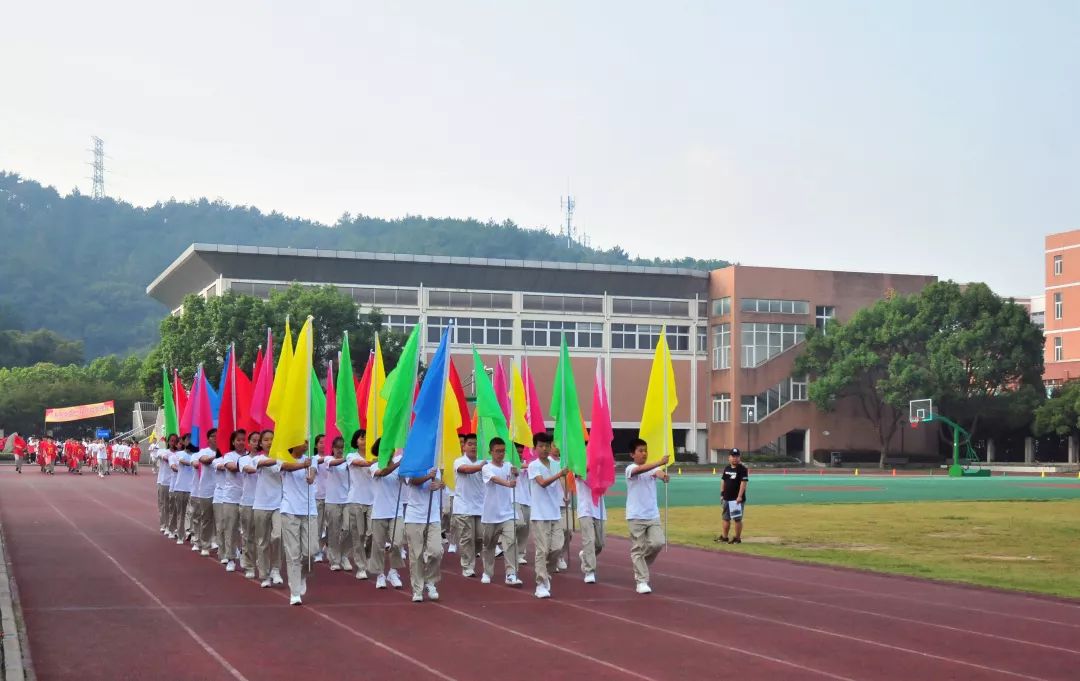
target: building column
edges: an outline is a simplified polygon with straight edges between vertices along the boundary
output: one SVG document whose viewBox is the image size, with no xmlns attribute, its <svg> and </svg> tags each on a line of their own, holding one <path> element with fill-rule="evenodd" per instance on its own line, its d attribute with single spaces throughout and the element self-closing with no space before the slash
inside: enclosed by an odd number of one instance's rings
<svg viewBox="0 0 1080 681">
<path fill-rule="evenodd" d="M 813 460 L 811 445 L 811 428 L 808 427 L 804 432 L 804 462 L 807 464 L 811 464 Z"/>
<path fill-rule="evenodd" d="M 1024 459 L 1025 463 L 1034 463 L 1034 438 L 1030 436 L 1025 438 L 1024 448 L 1025 446 L 1024 455 Z"/>
<path fill-rule="evenodd" d="M 995 442 L 993 438 L 988 438 L 987 443 L 986 456 L 987 454 L 987 463 L 994 463 L 996 454 L 996 449 Z"/>
<path fill-rule="evenodd" d="M 1073 464 L 1080 462 L 1078 459 L 1078 437 L 1075 435 L 1070 435 L 1068 439 L 1068 463 Z"/>
</svg>

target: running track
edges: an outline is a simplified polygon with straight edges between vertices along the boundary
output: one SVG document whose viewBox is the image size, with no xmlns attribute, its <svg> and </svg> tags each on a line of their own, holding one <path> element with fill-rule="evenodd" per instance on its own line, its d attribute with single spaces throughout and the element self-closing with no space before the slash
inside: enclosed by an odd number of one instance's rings
<svg viewBox="0 0 1080 681">
<path fill-rule="evenodd" d="M 514 590 L 501 584 L 501 564 L 491 586 L 461 577 L 452 555 L 445 559 L 440 603 L 411 604 L 408 591 L 375 591 L 373 584 L 317 565 L 303 607 L 288 607 L 282 589 L 265 590 L 158 534 L 152 474 L 102 480 L 92 475 L 43 477 L 31 466 L 20 476 L 0 467 L 0 517 L 28 631 L 33 665 L 39 680 L 193 679 L 245 681 L 304 678 L 435 679 L 469 681 L 491 675 L 528 681 L 566 673 L 576 678 L 677 680 L 731 677 L 741 679 L 1076 679 L 1080 665 L 1080 603 L 970 588 L 723 553 L 669 547 L 654 565 L 651 596 L 634 594 L 626 540 L 611 538 L 599 562 L 599 585 L 583 585 L 574 560 L 570 573 L 553 578 L 553 599 L 539 602 L 531 594 L 531 568 L 523 571 L 526 589 Z"/>
</svg>

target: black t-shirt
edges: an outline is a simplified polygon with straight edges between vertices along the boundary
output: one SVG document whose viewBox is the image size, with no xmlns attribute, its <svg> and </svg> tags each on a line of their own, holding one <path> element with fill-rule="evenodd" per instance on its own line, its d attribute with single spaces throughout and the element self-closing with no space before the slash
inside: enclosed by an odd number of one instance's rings
<svg viewBox="0 0 1080 681">
<path fill-rule="evenodd" d="M 749 476 L 747 468 L 740 463 L 734 466 L 729 465 L 724 468 L 722 475 L 723 480 L 722 493 L 722 498 L 726 501 L 733 501 L 738 499 L 740 485 L 742 481 L 748 481 Z M 748 493 L 744 497 L 744 503 L 748 498 Z"/>
</svg>

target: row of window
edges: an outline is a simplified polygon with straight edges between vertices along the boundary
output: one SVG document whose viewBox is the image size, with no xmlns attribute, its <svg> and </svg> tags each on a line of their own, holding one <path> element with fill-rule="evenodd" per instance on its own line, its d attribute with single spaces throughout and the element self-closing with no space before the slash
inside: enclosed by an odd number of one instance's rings
<svg viewBox="0 0 1080 681">
<path fill-rule="evenodd" d="M 740 419 L 742 423 L 757 423 L 791 401 L 807 401 L 807 382 L 805 378 L 799 379 L 792 377 L 758 395 L 743 395 L 740 401 Z M 712 403 L 712 421 L 716 423 L 730 422 L 732 417 L 732 399 L 729 393 L 714 395 Z"/>
<path fill-rule="evenodd" d="M 742 323 L 741 328 L 741 367 L 746 368 L 758 367 L 781 353 L 804 341 L 806 326 L 795 324 L 753 323 Z"/>
<path fill-rule="evenodd" d="M 764 299 L 748 298 L 740 299 L 740 309 L 744 312 L 795 314 L 809 314 L 809 305 L 808 301 L 794 300 Z"/>
</svg>

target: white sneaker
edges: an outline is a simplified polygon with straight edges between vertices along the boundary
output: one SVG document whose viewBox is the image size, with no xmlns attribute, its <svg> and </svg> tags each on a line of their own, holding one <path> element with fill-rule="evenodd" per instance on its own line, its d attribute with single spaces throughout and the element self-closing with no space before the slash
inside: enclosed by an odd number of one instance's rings
<svg viewBox="0 0 1080 681">
<path fill-rule="evenodd" d="M 341 566 L 344 571 L 351 572 L 353 568 L 352 562 L 346 559 L 342 561 Z"/>
<path fill-rule="evenodd" d="M 641 594 L 648 594 L 652 592 L 650 586 L 645 582 L 638 582 L 635 587 L 636 593 Z"/>
<path fill-rule="evenodd" d="M 440 597 L 439 593 L 436 588 L 435 584 L 431 582 L 426 584 L 426 590 L 429 600 L 434 601 L 438 601 Z"/>
<path fill-rule="evenodd" d="M 518 579 L 515 573 L 508 573 L 505 579 L 505 584 L 511 586 L 522 586 L 522 580 Z"/>
<path fill-rule="evenodd" d="M 412 598 L 412 602 L 417 603 L 419 603 L 423 601 L 423 597 L 421 592 L 413 592 Z"/>
<path fill-rule="evenodd" d="M 342 570 L 342 566 L 338 564 L 335 564 L 331 565 L 330 570 L 336 572 L 336 571 L 340 571 Z M 321 561 L 317 561 L 315 562 L 319 562 Z"/>
<path fill-rule="evenodd" d="M 290 596 L 289 602 L 290 606 L 297 605 L 302 605 L 302 600 L 300 596 L 294 596 Z"/>
<path fill-rule="evenodd" d="M 396 589 L 401 589 L 403 585 L 399 575 L 396 570 L 392 569 L 388 572 L 387 578 L 391 586 L 392 586 Z"/>
<path fill-rule="evenodd" d="M 561 571 L 564 570 L 568 569 L 568 567 L 567 563 L 564 559 L 560 558 L 557 564 L 557 569 Z"/>
<path fill-rule="evenodd" d="M 543 584 L 537 584 L 534 594 L 536 598 L 541 599 L 551 598 L 550 590 Z"/>
<path fill-rule="evenodd" d="M 408 560 L 407 559 L 407 552 L 405 546 L 400 549 L 401 559 L 404 561 Z"/>
<path fill-rule="evenodd" d="M 203 549 L 201 550 L 200 551 L 200 556 L 204 557 L 208 557 L 211 555 L 210 554 L 209 550 Z"/>
<path fill-rule="evenodd" d="M 387 582 L 386 578 L 384 574 L 378 574 L 376 581 L 376 589 L 383 589 L 387 588 Z"/>
<path fill-rule="evenodd" d="M 245 570 L 244 577 L 247 579 L 255 579 L 255 572 L 253 569 Z"/>
<path fill-rule="evenodd" d="M 321 551 L 315 555 L 313 559 L 315 563 L 319 563 L 324 562 L 324 555 Z"/>
<path fill-rule="evenodd" d="M 302 578 L 301 581 L 301 585 L 300 592 L 301 596 L 306 595 L 307 589 L 307 585 L 306 578 Z"/>
<path fill-rule="evenodd" d="M 215 550 L 219 549 L 219 545 L 217 543 L 213 543 L 212 541 L 210 548 L 211 550 Z"/>
<path fill-rule="evenodd" d="M 526 557 L 522 556 L 518 558 L 518 564 L 521 565 L 526 565 L 528 561 Z"/>
<path fill-rule="evenodd" d="M 273 585 L 271 579 L 267 578 L 261 582 L 260 587 L 263 588 L 269 588 Z"/>
<path fill-rule="evenodd" d="M 231 561 L 228 561 L 225 568 L 226 572 L 235 572 L 236 570 L 236 566 L 235 562 L 230 560 Z"/>
<path fill-rule="evenodd" d="M 458 548 L 456 544 L 449 544 L 447 549 L 447 553 L 453 554 L 457 553 Z"/>
<path fill-rule="evenodd" d="M 471 568 L 465 568 L 462 572 L 463 577 L 470 578 L 475 576 L 475 570 Z"/>
<path fill-rule="evenodd" d="M 193 543 L 191 546 L 191 550 L 192 552 L 196 552 L 200 551 L 200 549 L 198 545 Z"/>
<path fill-rule="evenodd" d="M 179 538 L 177 539 L 176 540 L 176 545 L 182 545 L 186 542 L 183 540 L 185 539 Z"/>
<path fill-rule="evenodd" d="M 359 569 L 356 574 L 356 580 L 364 580 L 368 579 L 368 575 L 365 569 Z"/>
<path fill-rule="evenodd" d="M 481 580 L 480 579 L 481 584 L 491 584 L 491 579 L 486 573 L 482 575 Z"/>
<path fill-rule="evenodd" d="M 219 559 L 219 563 L 224 565 L 231 561 L 226 557 L 220 557 Z"/>
<path fill-rule="evenodd" d="M 275 568 L 271 570 L 271 579 L 274 585 L 280 585 L 284 583 L 284 581 L 280 574 L 279 569 Z"/>
<path fill-rule="evenodd" d="M 591 572 L 585 574 L 583 582 L 588 584 L 592 584 L 596 583 L 595 573 Z"/>
</svg>

